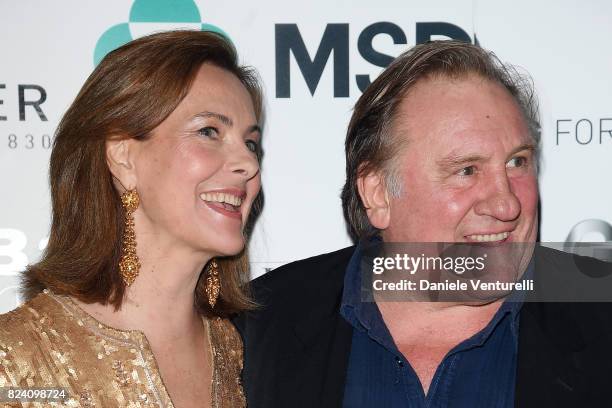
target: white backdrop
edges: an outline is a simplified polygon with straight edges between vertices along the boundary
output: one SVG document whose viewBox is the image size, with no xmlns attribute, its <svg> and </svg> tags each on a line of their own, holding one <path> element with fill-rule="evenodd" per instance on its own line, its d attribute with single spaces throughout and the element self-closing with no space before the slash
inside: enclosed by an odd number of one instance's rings
<svg viewBox="0 0 612 408">
<path fill-rule="evenodd" d="M 541 241 L 588 241 L 611 241 L 612 195 L 608 180 L 612 167 L 612 105 L 612 54 L 610 50 L 612 3 L 601 0 L 580 1 L 427 1 L 402 0 L 293 2 L 280 0 L 231 2 L 203 0 L 127 0 L 84 1 L 0 0 L 0 295 L 0 313 L 18 304 L 17 274 L 26 264 L 38 260 L 49 229 L 48 160 L 53 133 L 61 116 L 94 66 L 94 54 L 126 34 L 133 38 L 155 30 L 209 24 L 225 31 L 236 45 L 243 62 L 258 68 L 266 88 L 267 120 L 264 139 L 265 159 L 262 172 L 266 206 L 251 243 L 254 277 L 264 273 L 266 268 L 349 245 L 338 196 L 344 179 L 343 141 L 352 106 L 360 94 L 356 77 L 367 74 L 373 79 L 384 64 L 373 59 L 374 52 L 395 56 L 429 31 L 435 39 L 464 34 L 532 75 L 540 98 L 543 130 L 543 165 L 541 175 L 542 218 Z M 304 76 L 316 78 L 317 72 L 305 57 L 326 59 L 325 45 L 334 47 L 311 94 Z M 281 80 L 289 76 L 289 84 Z"/>
</svg>

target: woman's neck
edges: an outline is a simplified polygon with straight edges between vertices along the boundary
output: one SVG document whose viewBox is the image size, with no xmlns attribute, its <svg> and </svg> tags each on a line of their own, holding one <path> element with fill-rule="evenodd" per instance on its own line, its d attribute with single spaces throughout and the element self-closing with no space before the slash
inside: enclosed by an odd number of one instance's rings
<svg viewBox="0 0 612 408">
<path fill-rule="evenodd" d="M 96 303 L 88 304 L 74 299 L 79 306 L 98 320 L 105 324 L 120 330 L 140 330 L 149 338 L 162 338 L 173 335 L 196 336 L 201 327 L 200 317 L 195 308 L 195 288 L 203 268 L 210 258 L 193 252 L 172 250 L 157 250 L 154 256 L 144 248 L 139 249 L 138 254 L 141 261 L 140 272 L 131 286 L 127 287 L 121 308 L 116 312 L 113 305 Z"/>
</svg>

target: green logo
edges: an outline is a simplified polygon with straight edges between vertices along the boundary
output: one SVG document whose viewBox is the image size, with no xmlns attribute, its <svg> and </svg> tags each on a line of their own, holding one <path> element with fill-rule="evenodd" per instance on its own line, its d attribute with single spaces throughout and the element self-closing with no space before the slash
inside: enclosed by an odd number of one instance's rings
<svg viewBox="0 0 612 408">
<path fill-rule="evenodd" d="M 202 23 L 201 15 L 193 0 L 135 0 L 131 8 L 128 22 L 118 24 L 113 26 L 103 33 L 96 45 L 94 52 L 94 66 L 98 64 L 108 53 L 134 39 L 153 32 L 181 28 L 217 32 L 229 38 L 223 30 L 216 26 L 210 24 Z"/>
</svg>

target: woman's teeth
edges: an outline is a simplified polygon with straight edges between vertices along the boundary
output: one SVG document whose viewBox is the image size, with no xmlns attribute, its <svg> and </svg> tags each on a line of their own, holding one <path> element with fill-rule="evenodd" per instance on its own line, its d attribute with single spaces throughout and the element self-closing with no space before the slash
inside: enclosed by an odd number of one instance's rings
<svg viewBox="0 0 612 408">
<path fill-rule="evenodd" d="M 228 204 L 232 206 L 236 207 L 240 206 L 243 200 L 242 198 L 230 194 L 224 193 L 200 193 L 200 198 L 205 201 L 212 202 L 218 202 L 224 204 Z"/>
</svg>

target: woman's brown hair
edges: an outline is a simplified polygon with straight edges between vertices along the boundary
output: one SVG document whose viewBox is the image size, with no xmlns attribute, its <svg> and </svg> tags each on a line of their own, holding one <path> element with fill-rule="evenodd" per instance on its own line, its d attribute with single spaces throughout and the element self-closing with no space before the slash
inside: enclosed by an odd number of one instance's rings
<svg viewBox="0 0 612 408">
<path fill-rule="evenodd" d="M 27 300 L 46 288 L 58 294 L 70 295 L 86 303 L 112 304 L 117 310 L 121 306 L 126 288 L 118 270 L 123 230 L 123 211 L 106 160 L 106 141 L 112 137 L 147 139 L 152 131 L 172 113 L 188 92 L 196 73 L 203 63 L 213 64 L 234 74 L 250 93 L 258 122 L 262 119 L 262 92 L 256 75 L 252 69 L 240 66 L 235 49 L 225 37 L 211 32 L 173 31 L 148 36 L 135 40 L 109 53 L 89 77 L 57 128 L 50 160 L 50 180 L 52 207 L 52 221 L 49 240 L 41 260 L 27 268 L 23 276 L 23 293 Z M 205 290 L 205 273 L 201 274 L 195 290 L 195 308 L 205 316 L 226 316 L 253 306 L 243 285 L 248 281 L 248 260 L 246 249 L 240 255 L 218 259 L 221 287 L 219 299 L 214 309 L 207 304 Z M 263 197 L 257 195 L 245 233 L 247 240 L 255 218 L 260 213 Z"/>
</svg>

